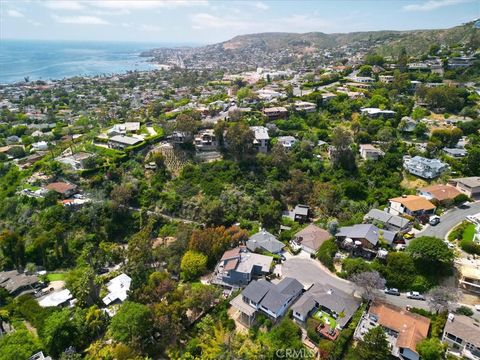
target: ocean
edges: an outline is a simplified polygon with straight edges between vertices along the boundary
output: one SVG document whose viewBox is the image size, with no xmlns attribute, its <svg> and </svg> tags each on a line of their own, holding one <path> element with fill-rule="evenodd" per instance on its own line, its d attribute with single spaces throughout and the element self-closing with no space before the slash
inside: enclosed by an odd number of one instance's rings
<svg viewBox="0 0 480 360">
<path fill-rule="evenodd" d="M 42 41 L 24 40 L 2 40 L 0 42 L 0 83 L 10 83 L 22 81 L 27 77 L 31 80 L 37 80 L 60 79 L 75 76 L 105 75 L 119 73 L 124 73 L 130 70 L 137 70 L 141 71 L 155 69 L 154 64 L 147 62 L 148 58 L 138 57 L 142 51 L 161 47 L 172 47 L 176 44 L 164 44 L 125 42 Z"/>
</svg>

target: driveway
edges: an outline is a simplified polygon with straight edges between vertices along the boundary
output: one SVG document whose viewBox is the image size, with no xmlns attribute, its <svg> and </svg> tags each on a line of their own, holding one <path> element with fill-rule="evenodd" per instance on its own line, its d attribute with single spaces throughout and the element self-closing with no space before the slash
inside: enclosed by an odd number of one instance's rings
<svg viewBox="0 0 480 360">
<path fill-rule="evenodd" d="M 466 216 L 475 214 L 480 213 L 480 202 L 476 202 L 474 203 L 470 203 L 467 208 L 454 208 L 448 211 L 442 215 L 440 223 L 435 226 L 427 225 L 424 230 L 418 233 L 417 236 L 434 236 L 443 239 L 445 239 L 449 231 L 453 228 L 460 223 L 465 220 Z"/>
</svg>

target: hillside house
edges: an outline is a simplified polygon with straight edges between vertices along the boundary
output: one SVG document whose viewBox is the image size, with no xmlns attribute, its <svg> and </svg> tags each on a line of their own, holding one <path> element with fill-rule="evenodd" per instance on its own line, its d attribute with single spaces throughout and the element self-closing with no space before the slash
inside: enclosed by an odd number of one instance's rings
<svg viewBox="0 0 480 360">
<path fill-rule="evenodd" d="M 471 198 L 480 198 L 480 176 L 474 176 L 472 177 L 468 177 L 452 179 L 448 182 L 453 186 L 454 186 L 461 192 Z"/>
<path fill-rule="evenodd" d="M 251 126 L 250 128 L 254 133 L 254 147 L 258 152 L 263 153 L 267 153 L 268 151 L 268 145 L 270 137 L 269 136 L 268 132 L 268 128 L 267 128 L 263 126 Z"/>
<path fill-rule="evenodd" d="M 288 110 L 284 107 L 270 107 L 272 108 L 267 108 L 263 109 L 263 114 L 268 117 L 269 120 L 273 120 L 284 119 L 286 118 L 288 114 Z"/>
<path fill-rule="evenodd" d="M 431 215 L 435 213 L 436 206 L 429 201 L 425 197 L 414 195 L 405 195 L 403 196 L 389 199 L 389 206 L 388 210 L 390 214 L 394 215 L 398 215 L 405 214 L 414 217 L 425 215 Z"/>
<path fill-rule="evenodd" d="M 448 164 L 444 163 L 437 159 L 430 159 L 419 156 L 415 156 L 412 158 L 409 156 L 404 156 L 403 161 L 403 166 L 410 174 L 418 176 L 425 179 L 433 179 L 438 177 L 448 170 L 449 168 Z"/>
<path fill-rule="evenodd" d="M 371 160 L 375 161 L 377 160 L 385 154 L 383 151 L 377 148 L 370 144 L 361 144 L 360 147 L 360 156 L 365 160 Z"/>
<path fill-rule="evenodd" d="M 442 337 L 442 341 L 448 345 L 450 352 L 462 358 L 467 359 L 476 360 L 480 359 L 480 324 L 476 320 L 466 316 L 457 314 L 449 314 L 444 329 Z"/>
<path fill-rule="evenodd" d="M 199 133 L 194 136 L 194 145 L 196 150 L 199 151 L 211 151 L 216 150 L 218 145 L 217 140 L 217 138 L 213 129 L 204 129 L 206 130 L 201 130 Z"/>
<path fill-rule="evenodd" d="M 314 224 L 311 224 L 296 233 L 291 241 L 291 245 L 294 250 L 301 249 L 306 252 L 310 254 L 316 254 L 321 245 L 326 241 L 332 237 L 329 232 L 319 227 Z"/>
</svg>

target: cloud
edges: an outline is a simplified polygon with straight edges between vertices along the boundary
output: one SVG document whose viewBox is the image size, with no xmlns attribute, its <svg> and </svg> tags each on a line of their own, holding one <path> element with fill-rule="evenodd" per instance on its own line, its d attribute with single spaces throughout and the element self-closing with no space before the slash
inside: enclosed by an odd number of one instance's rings
<svg viewBox="0 0 480 360">
<path fill-rule="evenodd" d="M 156 25 L 151 25 L 143 24 L 140 26 L 140 30 L 151 32 L 158 32 L 162 31 L 162 29 L 161 27 Z"/>
<path fill-rule="evenodd" d="M 105 25 L 109 24 L 109 22 L 99 17 L 95 16 L 64 16 L 52 15 L 52 17 L 56 22 L 66 24 L 80 24 L 85 25 L 83 24 L 94 25 Z"/>
<path fill-rule="evenodd" d="M 184 7 L 203 6 L 208 5 L 208 1 L 204 0 L 136 0 L 98 0 L 89 2 L 89 4 L 99 8 L 121 10 L 140 10 L 162 8 L 171 8 Z"/>
<path fill-rule="evenodd" d="M 44 6 L 50 9 L 59 10 L 81 10 L 85 8 L 83 4 L 77 1 L 73 0 L 49 0 L 42 2 Z"/>
<path fill-rule="evenodd" d="M 266 4 L 263 2 L 259 1 L 255 3 L 254 2 L 254 7 L 258 8 L 256 9 L 264 10 L 268 10 L 270 7 Z"/>
<path fill-rule="evenodd" d="M 7 15 L 10 17 L 17 18 L 21 18 L 25 17 L 24 14 L 19 11 L 12 9 L 11 9 L 7 11 Z"/>
<path fill-rule="evenodd" d="M 456 5 L 462 3 L 469 2 L 472 0 L 430 0 L 421 4 L 412 4 L 406 5 L 402 8 L 407 11 L 430 11 L 435 10 L 439 8 Z"/>
<path fill-rule="evenodd" d="M 248 28 L 251 24 L 247 21 L 237 20 L 239 19 L 224 18 L 206 13 L 199 13 L 191 15 L 192 27 L 194 29 L 212 29 L 227 28 L 239 30 Z"/>
</svg>

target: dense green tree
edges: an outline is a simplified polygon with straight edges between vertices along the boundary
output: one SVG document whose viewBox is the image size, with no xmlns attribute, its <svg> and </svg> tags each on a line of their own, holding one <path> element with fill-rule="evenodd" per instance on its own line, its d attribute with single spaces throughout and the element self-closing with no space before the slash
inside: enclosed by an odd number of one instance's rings
<svg viewBox="0 0 480 360">
<path fill-rule="evenodd" d="M 246 124 L 242 123 L 236 123 L 232 126 L 228 127 L 225 134 L 225 143 L 231 153 L 232 153 L 236 160 L 243 160 L 247 156 L 252 154 L 254 149 L 253 150 L 254 133 Z"/>
<path fill-rule="evenodd" d="M 54 312 L 46 319 L 40 335 L 48 353 L 55 357 L 59 357 L 62 352 L 70 346 L 76 346 L 78 339 L 78 330 L 75 325 L 70 319 L 71 315 L 70 311 L 67 308 L 58 312 Z"/>
<path fill-rule="evenodd" d="M 144 349 L 152 340 L 152 315 L 150 310 L 147 306 L 126 300 L 122 305 L 111 321 L 108 330 L 112 337 L 116 340 L 132 346 L 138 349 Z"/>
<path fill-rule="evenodd" d="M 329 270 L 333 271 L 334 269 L 334 265 L 333 260 L 335 255 L 338 250 L 338 247 L 333 239 L 332 239 L 325 241 L 320 247 L 317 253 L 317 257 L 322 264 L 326 266 Z"/>
<path fill-rule="evenodd" d="M 194 251 L 189 250 L 183 255 L 180 266 L 184 277 L 187 280 L 192 280 L 203 274 L 206 271 L 208 258 L 204 254 Z"/>
<path fill-rule="evenodd" d="M 42 350 L 42 346 L 39 340 L 26 330 L 19 329 L 11 333 L 4 335 L 0 338 L 0 359 L 5 360 L 9 360 L 28 359 L 35 353 Z"/>
<path fill-rule="evenodd" d="M 446 347 L 439 339 L 435 338 L 427 338 L 417 343 L 416 349 L 420 356 L 424 360 L 439 360 L 444 359 Z"/>
<path fill-rule="evenodd" d="M 83 307 L 95 304 L 99 301 L 100 295 L 100 289 L 101 285 L 100 280 L 96 278 L 94 271 L 90 266 L 82 266 L 74 269 L 69 272 L 66 277 L 66 285 L 76 299 L 78 306 Z"/>
<path fill-rule="evenodd" d="M 358 360 L 385 360 L 389 358 L 390 354 L 390 349 L 389 344 L 384 331 L 381 326 L 376 326 L 368 331 L 364 336 L 362 341 L 360 340 L 354 351 L 356 355 Z"/>
<path fill-rule="evenodd" d="M 2 259 L 0 259 L 0 266 L 6 269 L 10 269 L 16 267 L 21 267 L 25 262 L 25 243 L 23 239 L 16 233 L 9 230 L 3 230 L 0 234 L 0 250 L 2 255 Z"/>
<path fill-rule="evenodd" d="M 345 170 L 354 170 L 356 166 L 355 161 L 355 155 L 351 147 L 353 142 L 351 134 L 348 130 L 338 125 L 333 131 L 331 144 L 332 148 L 330 154 L 331 159 L 333 167 L 337 169 L 342 168 Z"/>
<path fill-rule="evenodd" d="M 452 250 L 450 250 L 444 241 L 438 238 L 423 236 L 414 239 L 410 242 L 406 250 L 408 254 L 410 254 L 416 263 L 420 270 L 426 273 L 444 274 L 450 272 L 453 263 L 454 255 Z"/>
</svg>

